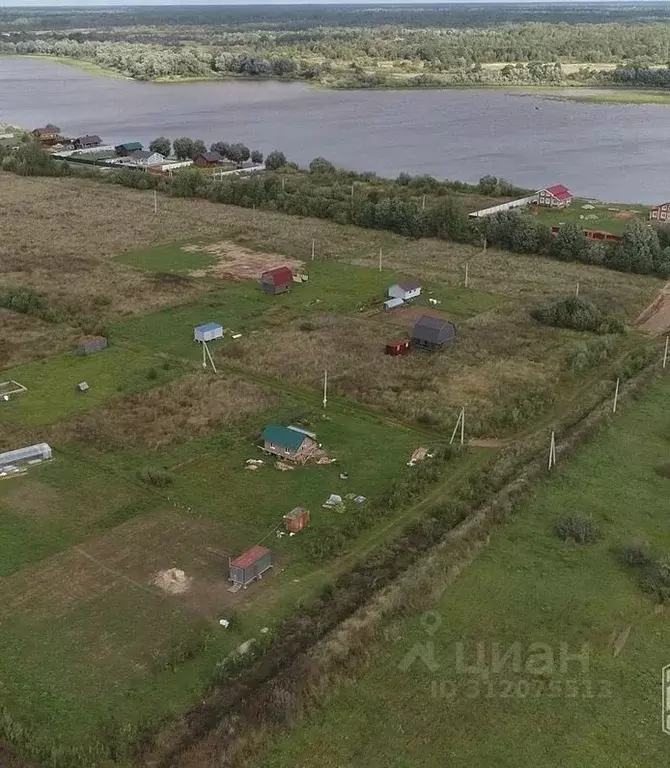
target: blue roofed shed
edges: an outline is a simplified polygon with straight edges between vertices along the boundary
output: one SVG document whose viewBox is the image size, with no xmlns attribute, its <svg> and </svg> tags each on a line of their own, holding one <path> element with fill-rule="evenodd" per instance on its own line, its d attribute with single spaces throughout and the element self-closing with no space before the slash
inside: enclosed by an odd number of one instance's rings
<svg viewBox="0 0 670 768">
<path fill-rule="evenodd" d="M 302 432 L 279 425 L 268 425 L 262 433 L 263 446 L 265 451 L 289 460 L 304 463 L 318 448 L 316 441 L 307 434 Z"/>
<path fill-rule="evenodd" d="M 211 322 L 195 327 L 194 330 L 194 340 L 197 342 L 208 342 L 223 336 L 223 327 L 220 323 Z"/>
</svg>

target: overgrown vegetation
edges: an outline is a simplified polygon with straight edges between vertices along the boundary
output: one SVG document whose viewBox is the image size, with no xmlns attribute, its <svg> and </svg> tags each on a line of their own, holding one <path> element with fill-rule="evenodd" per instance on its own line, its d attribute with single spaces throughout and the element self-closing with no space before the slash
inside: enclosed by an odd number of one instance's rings
<svg viewBox="0 0 670 768">
<path fill-rule="evenodd" d="M 531 317 L 544 325 L 581 331 L 587 331 L 599 334 L 616 334 L 623 333 L 625 329 L 623 321 L 606 313 L 599 309 L 591 302 L 580 297 L 575 296 L 556 300 L 548 303 L 531 311 Z M 595 355 L 601 353 L 594 350 Z M 584 356 L 588 359 L 588 355 Z"/>
<path fill-rule="evenodd" d="M 667 23 L 664 15 L 645 8 L 628 6 L 610 10 L 611 15 L 584 5 L 548 11 L 540 7 L 392 8 L 383 11 L 341 8 L 281 9 L 262 17 L 241 7 L 225 14 L 209 7 L 187 12 L 171 8 L 162 15 L 143 9 L 125 9 L 113 15 L 103 10 L 81 13 L 28 10 L 20 17 L 6 10 L 0 19 L 0 53 L 52 56 L 86 62 L 140 80 L 236 77 L 305 80 L 336 87 L 439 87 L 470 84 L 509 85 L 613 84 L 634 87 L 664 87 L 668 82 L 666 46 Z"/>
<path fill-rule="evenodd" d="M 558 537 L 564 541 L 579 544 L 591 544 L 596 542 L 600 537 L 600 530 L 598 524 L 592 517 L 588 516 L 571 515 L 563 518 L 556 525 L 556 533 Z"/>
<path fill-rule="evenodd" d="M 611 336 L 606 336 L 608 337 L 577 342 L 567 355 L 566 360 L 569 369 L 577 373 L 581 373 L 598 365 L 608 359 L 616 348 L 616 338 Z"/>
<path fill-rule="evenodd" d="M 142 190 L 155 189 L 176 197 L 203 198 L 213 202 L 330 220 L 338 223 L 388 231 L 412 238 L 434 237 L 469 244 L 487 243 L 518 253 L 540 254 L 560 259 L 604 266 L 619 271 L 670 276 L 670 244 L 667 232 L 658 233 L 644 222 L 633 220 L 625 230 L 620 243 L 601 243 L 588 240 L 575 224 L 566 224 L 554 238 L 550 228 L 526 213 L 513 210 L 480 219 L 469 219 L 462 195 L 471 194 L 492 197 L 508 197 L 528 194 L 530 190 L 518 189 L 503 179 L 485 175 L 476 186 L 458 181 L 439 181 L 429 176 L 412 177 L 404 173 L 394 180 L 380 178 L 373 174 L 339 170 L 323 158 L 317 158 L 309 172 L 301 171 L 278 151 L 270 152 L 265 162 L 268 172 L 248 178 L 235 177 L 218 180 L 194 167 L 184 169 L 168 178 L 128 169 L 101 174 L 95 166 L 77 165 L 55 160 L 31 143 L 14 151 L 0 148 L 2 170 L 24 175 L 89 178 Z"/>
</svg>

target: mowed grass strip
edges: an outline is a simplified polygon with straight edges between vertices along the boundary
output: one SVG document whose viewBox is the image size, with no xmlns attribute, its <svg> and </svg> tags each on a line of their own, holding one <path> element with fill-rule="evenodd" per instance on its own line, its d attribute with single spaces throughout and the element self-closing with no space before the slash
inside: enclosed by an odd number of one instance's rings
<svg viewBox="0 0 670 768">
<path fill-rule="evenodd" d="M 125 345 L 112 345 L 103 351 L 84 356 L 73 353 L 68 353 L 19 366 L 2 371 L 3 380 L 15 380 L 27 387 L 27 391 L 0 404 L 0 421 L 27 427 L 37 427 L 56 422 L 74 414 L 90 410 L 115 396 L 134 393 L 166 381 L 178 374 L 180 370 L 175 364 L 162 360 L 150 349 Z M 90 386 L 87 392 L 79 392 L 75 387 L 84 380 Z"/>
<path fill-rule="evenodd" d="M 189 244 L 194 244 L 201 241 L 194 238 L 194 241 L 170 243 L 142 249 L 125 251 L 116 258 L 118 262 L 150 272 L 186 274 L 192 271 L 203 269 L 214 265 L 217 260 L 216 256 L 206 251 L 185 250 L 183 246 Z"/>
<path fill-rule="evenodd" d="M 658 608 L 640 589 L 636 572 L 619 563 L 618 549 L 635 535 L 648 540 L 657 553 L 670 553 L 670 530 L 667 524 L 669 481 L 653 470 L 666 460 L 670 449 L 669 380 L 665 380 L 574 458 L 565 463 L 479 557 L 426 613 L 401 622 L 376 649 L 373 666 L 354 685 L 331 695 L 323 708 L 280 739 L 258 764 L 268 768 L 312 765 L 314 753 L 325 768 L 344 765 L 465 766 L 495 765 L 505 768 L 530 768 L 561 765 L 567 768 L 662 765 L 667 761 L 667 737 L 661 732 L 661 668 L 669 663 L 670 631 L 667 610 Z M 569 514 L 592 515 L 603 533 L 600 542 L 582 547 L 563 543 L 553 532 L 558 519 Z M 533 653 L 533 643 L 547 644 L 553 664 L 539 676 L 524 666 Z M 496 671 L 491 662 L 495 648 L 501 656 L 516 643 L 520 652 L 520 667 L 509 661 Z M 575 654 L 587 643 L 589 661 L 561 663 L 562 648 Z M 489 677 L 463 670 L 465 666 L 476 664 L 479 651 Z"/>
<path fill-rule="evenodd" d="M 579 198 L 574 198 L 570 206 L 560 209 L 545 208 L 540 206 L 534 208 L 539 221 L 547 226 L 559 226 L 565 223 L 571 223 L 586 229 L 604 231 L 617 235 L 621 235 L 633 220 L 647 222 L 649 215 L 649 206 L 602 202 Z"/>
</svg>

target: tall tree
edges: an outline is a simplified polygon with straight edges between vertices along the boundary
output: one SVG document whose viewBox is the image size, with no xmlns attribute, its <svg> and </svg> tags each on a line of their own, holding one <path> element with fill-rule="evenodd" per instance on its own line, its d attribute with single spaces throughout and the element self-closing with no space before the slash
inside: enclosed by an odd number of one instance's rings
<svg viewBox="0 0 670 768">
<path fill-rule="evenodd" d="M 173 143 L 173 149 L 175 154 L 178 159 L 183 160 L 193 157 L 193 153 L 194 143 L 192 139 L 188 137 L 180 137 L 182 138 L 175 139 Z"/>
<path fill-rule="evenodd" d="M 230 146 L 227 142 L 219 141 L 211 144 L 210 148 L 211 152 L 215 152 L 221 155 L 222 157 L 227 158 L 229 157 Z"/>
<path fill-rule="evenodd" d="M 265 165 L 268 170 L 276 170 L 285 165 L 286 165 L 287 161 L 285 154 L 282 151 L 274 150 L 268 154 L 265 160 Z"/>
<path fill-rule="evenodd" d="M 166 157 L 170 156 L 171 147 L 171 143 L 169 138 L 163 137 L 162 136 L 157 138 L 150 142 L 149 147 L 149 151 L 159 153 Z"/>
</svg>

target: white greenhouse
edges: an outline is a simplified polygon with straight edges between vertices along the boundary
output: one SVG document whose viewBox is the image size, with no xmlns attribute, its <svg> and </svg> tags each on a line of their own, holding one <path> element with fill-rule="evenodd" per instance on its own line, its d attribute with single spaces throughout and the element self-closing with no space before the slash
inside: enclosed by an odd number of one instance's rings
<svg viewBox="0 0 670 768">
<path fill-rule="evenodd" d="M 44 443 L 34 445 L 2 453 L 0 453 L 0 474 L 13 470 L 20 469 L 23 465 L 37 463 L 47 460 L 52 459 L 52 449 L 48 444 Z"/>
</svg>

